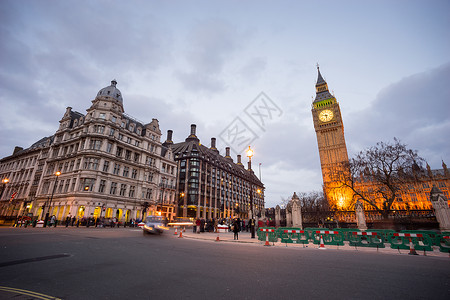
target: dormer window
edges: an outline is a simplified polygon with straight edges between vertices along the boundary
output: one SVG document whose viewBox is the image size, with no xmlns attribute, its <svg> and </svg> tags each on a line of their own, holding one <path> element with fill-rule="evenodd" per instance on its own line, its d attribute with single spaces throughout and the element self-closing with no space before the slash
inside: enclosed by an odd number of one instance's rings
<svg viewBox="0 0 450 300">
<path fill-rule="evenodd" d="M 110 91 L 107 91 L 108 96 L 110 93 Z"/>
</svg>

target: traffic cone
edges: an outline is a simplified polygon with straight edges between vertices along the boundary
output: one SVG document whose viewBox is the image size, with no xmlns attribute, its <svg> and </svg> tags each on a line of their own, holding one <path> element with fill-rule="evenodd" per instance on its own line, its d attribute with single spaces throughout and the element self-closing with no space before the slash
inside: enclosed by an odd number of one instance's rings
<svg viewBox="0 0 450 300">
<path fill-rule="evenodd" d="M 174 235 L 177 235 L 178 234 L 177 229 L 179 228 L 175 227 L 175 230 Z"/>
<path fill-rule="evenodd" d="M 178 237 L 179 238 L 183 238 L 182 234 L 182 230 L 181 229 Z"/>
<path fill-rule="evenodd" d="M 264 245 L 265 246 L 270 246 L 268 235 L 268 232 L 266 232 L 266 241 Z"/>
<path fill-rule="evenodd" d="M 320 238 L 320 242 L 319 249 L 326 249 L 324 245 L 323 237 L 321 234 Z"/>
<path fill-rule="evenodd" d="M 410 250 L 409 255 L 418 255 L 416 251 L 412 242 L 411 238 L 409 238 L 409 242 Z"/>
<path fill-rule="evenodd" d="M 217 230 L 217 236 L 215 241 L 218 241 L 216 242 L 220 241 L 219 237 L 219 233 Z"/>
</svg>

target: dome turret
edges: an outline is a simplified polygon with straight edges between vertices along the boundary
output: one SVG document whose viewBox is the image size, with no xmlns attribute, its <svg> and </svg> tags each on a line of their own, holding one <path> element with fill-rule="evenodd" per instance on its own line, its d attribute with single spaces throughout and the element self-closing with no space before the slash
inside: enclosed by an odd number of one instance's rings
<svg viewBox="0 0 450 300">
<path fill-rule="evenodd" d="M 106 87 L 102 89 L 98 92 L 97 97 L 102 96 L 110 97 L 116 100 L 122 104 L 123 104 L 123 99 L 120 90 L 116 88 L 117 82 L 115 79 L 111 81 L 111 85 Z"/>
</svg>

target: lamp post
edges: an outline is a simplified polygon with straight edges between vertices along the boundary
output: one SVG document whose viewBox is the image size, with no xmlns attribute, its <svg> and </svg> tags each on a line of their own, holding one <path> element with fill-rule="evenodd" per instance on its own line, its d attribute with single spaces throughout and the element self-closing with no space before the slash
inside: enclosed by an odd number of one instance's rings
<svg viewBox="0 0 450 300">
<path fill-rule="evenodd" d="M 55 180 L 54 185 L 52 191 L 51 198 L 50 196 L 49 203 L 47 213 L 46 212 L 44 223 L 44 227 L 46 227 L 48 221 L 49 215 L 51 208 L 52 201 L 54 193 L 56 189 L 58 177 L 62 174 L 60 173 L 62 172 L 58 171 L 54 173 L 55 177 Z"/>
<path fill-rule="evenodd" d="M 8 178 L 4 178 L 3 180 L 2 178 L 2 189 L 0 193 L 0 201 L 2 196 L 7 183 L 9 183 L 9 179 Z"/>
<path fill-rule="evenodd" d="M 250 220 L 251 238 L 255 238 L 255 221 L 253 215 L 253 187 L 252 178 L 250 178 L 250 214 L 249 218 Z M 249 172 L 253 172 L 251 168 L 251 159 L 254 153 L 250 146 L 249 147 L 246 152 L 247 152 L 247 156 L 249 159 L 248 166 L 248 170 Z"/>
</svg>

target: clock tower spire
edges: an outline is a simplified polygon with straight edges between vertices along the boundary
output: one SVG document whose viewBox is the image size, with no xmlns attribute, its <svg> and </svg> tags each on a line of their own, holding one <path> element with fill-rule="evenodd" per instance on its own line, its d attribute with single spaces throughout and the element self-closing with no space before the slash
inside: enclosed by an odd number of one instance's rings
<svg viewBox="0 0 450 300">
<path fill-rule="evenodd" d="M 349 203 L 348 195 L 336 189 L 340 184 L 334 180 L 332 174 L 339 171 L 342 167 L 342 163 L 348 163 L 348 156 L 344 134 L 344 128 L 341 114 L 339 104 L 335 97 L 329 93 L 327 82 L 323 78 L 317 64 L 318 76 L 316 84 L 316 96 L 312 104 L 312 113 L 314 126 L 316 133 L 322 173 L 324 189 L 324 192 L 331 206 L 338 208 L 345 208 Z"/>
</svg>

